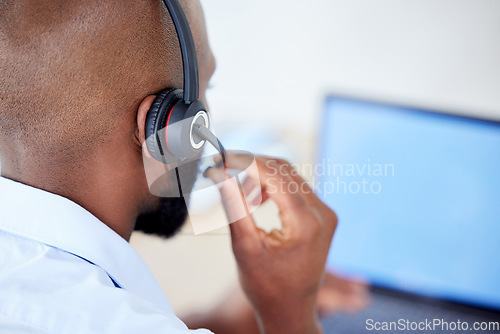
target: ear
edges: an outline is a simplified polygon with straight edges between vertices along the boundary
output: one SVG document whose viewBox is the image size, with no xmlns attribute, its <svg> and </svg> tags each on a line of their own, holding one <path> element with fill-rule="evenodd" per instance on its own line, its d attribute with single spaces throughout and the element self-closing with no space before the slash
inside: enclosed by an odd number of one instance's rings
<svg viewBox="0 0 500 334">
<path fill-rule="evenodd" d="M 147 115 L 156 97 L 155 95 L 149 95 L 143 100 L 139 106 L 137 113 L 137 118 L 136 139 L 141 147 L 145 140 L 145 127 Z"/>
</svg>

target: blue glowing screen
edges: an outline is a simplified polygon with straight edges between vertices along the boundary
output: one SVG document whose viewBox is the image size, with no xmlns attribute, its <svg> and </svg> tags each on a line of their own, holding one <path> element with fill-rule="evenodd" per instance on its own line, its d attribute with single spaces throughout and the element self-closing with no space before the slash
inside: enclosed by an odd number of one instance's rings
<svg viewBox="0 0 500 334">
<path fill-rule="evenodd" d="M 330 96 L 326 104 L 318 163 L 315 167 L 315 190 L 339 215 L 339 224 L 328 259 L 328 269 L 349 275 L 362 277 L 378 285 L 430 296 L 481 306 L 500 309 L 500 124 L 408 108 Z"/>
</svg>

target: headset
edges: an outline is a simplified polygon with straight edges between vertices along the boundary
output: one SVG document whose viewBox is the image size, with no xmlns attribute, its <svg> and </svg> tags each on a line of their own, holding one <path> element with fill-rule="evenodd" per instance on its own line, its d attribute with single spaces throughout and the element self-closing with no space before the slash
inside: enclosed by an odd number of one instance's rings
<svg viewBox="0 0 500 334">
<path fill-rule="evenodd" d="M 199 99 L 199 74 L 196 50 L 192 33 L 184 12 L 178 0 L 163 0 L 169 12 L 175 27 L 179 41 L 183 65 L 183 89 L 165 89 L 158 93 L 151 107 L 147 113 L 145 131 L 147 150 L 154 159 L 165 164 L 176 163 L 195 158 L 200 155 L 206 142 L 210 142 L 221 154 L 223 160 L 225 163 L 225 151 L 217 137 L 210 131 L 211 119 L 206 107 Z"/>
</svg>

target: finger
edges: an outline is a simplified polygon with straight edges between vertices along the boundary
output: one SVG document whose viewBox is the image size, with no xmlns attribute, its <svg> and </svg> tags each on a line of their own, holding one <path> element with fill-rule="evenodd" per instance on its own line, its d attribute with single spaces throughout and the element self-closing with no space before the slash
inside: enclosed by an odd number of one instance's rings
<svg viewBox="0 0 500 334">
<path fill-rule="evenodd" d="M 234 169 L 245 170 L 252 181 L 262 187 L 262 190 L 267 192 L 270 198 L 274 200 L 280 209 L 291 208 L 299 208 L 304 206 L 305 202 L 300 190 L 296 190 L 296 185 L 290 185 L 295 183 L 289 174 L 279 172 L 280 167 L 279 160 L 262 157 L 255 157 L 251 155 L 234 151 L 228 151 L 226 154 L 226 164 L 227 168 Z"/>
<path fill-rule="evenodd" d="M 258 183 L 258 178 L 250 176 L 249 174 L 255 175 L 255 173 L 248 173 L 248 169 L 245 174 L 239 173 L 236 177 L 235 175 L 237 181 L 241 183 L 241 189 L 248 205 L 255 208 L 263 204 L 269 197 L 263 193 L 259 181 Z M 222 169 L 223 164 L 219 161 L 213 166 L 206 169 L 203 174 L 204 177 L 208 177 L 207 173 L 210 169 L 215 168 Z M 237 169 L 233 167 L 228 169 Z M 240 165 L 248 168 L 243 164 Z M 215 157 L 214 160 L 218 160 Z"/>
<path fill-rule="evenodd" d="M 305 199 L 298 183 L 294 181 L 289 173 L 281 173 L 280 170 L 281 165 L 279 160 L 263 157 L 254 157 L 250 155 L 235 152 L 231 152 L 227 155 L 226 162 L 228 168 L 240 168 L 248 166 L 246 171 L 249 178 L 253 178 L 254 182 L 258 182 L 261 186 L 263 199 L 271 198 L 275 203 L 279 209 L 283 230 L 296 231 L 297 235 L 305 237 L 311 233 L 302 233 L 306 229 L 312 232 L 316 229 L 310 229 L 310 225 L 304 222 L 315 222 L 318 218 Z"/>
<path fill-rule="evenodd" d="M 246 197 L 250 196 L 253 191 L 255 191 L 256 188 L 260 189 L 260 185 L 258 181 L 255 178 L 251 177 L 245 177 L 242 183 L 242 190 L 245 196 Z"/>
<path fill-rule="evenodd" d="M 263 192 L 259 182 L 253 177 L 246 177 L 242 183 L 242 190 L 246 200 L 249 205 L 255 208 L 265 203 L 269 197 L 268 197 L 267 193 Z"/>
<path fill-rule="evenodd" d="M 216 168 L 211 168 L 207 171 L 207 175 L 218 187 L 221 195 L 222 201 L 230 227 L 232 238 L 234 242 L 244 239 L 258 239 L 258 230 L 252 217 L 249 213 L 239 185 L 234 178 L 230 178 L 223 170 Z"/>
<path fill-rule="evenodd" d="M 225 157 L 226 159 L 226 163 L 225 167 L 229 169 L 234 169 L 244 171 L 246 171 L 251 164 L 255 161 L 255 156 L 249 153 L 242 151 L 226 151 Z M 218 155 L 213 158 L 216 163 L 215 167 L 223 167 L 222 157 Z"/>
<path fill-rule="evenodd" d="M 280 165 L 280 172 L 288 175 L 298 184 L 298 188 L 302 193 L 305 199 L 311 207 L 316 208 L 320 214 L 323 219 L 320 220 L 330 233 L 334 232 L 337 226 L 338 218 L 328 205 L 327 205 L 315 194 L 313 190 L 305 179 L 301 177 L 297 169 L 290 164 L 286 161 L 279 159 L 277 160 Z"/>
<path fill-rule="evenodd" d="M 323 204 L 317 203 L 318 209 L 314 210 L 312 206 L 313 200 L 306 200 L 304 192 L 304 189 L 310 189 L 308 185 L 305 188 L 305 182 L 299 177 L 300 183 L 292 178 L 292 173 L 288 172 L 283 160 L 264 157 L 254 157 L 248 154 L 243 154 L 239 152 L 229 151 L 226 155 L 226 166 L 230 169 L 241 169 L 246 168 L 247 175 L 252 178 L 261 185 L 263 199 L 271 198 L 277 204 L 282 222 L 282 226 L 284 230 L 295 231 L 299 235 L 306 237 L 312 233 L 317 232 L 317 229 L 311 229 L 311 224 L 305 224 L 305 222 L 323 225 L 322 217 L 331 212 L 331 210 Z M 332 234 L 334 230 L 336 222 L 336 218 L 332 214 L 331 225 L 333 227 L 328 230 L 328 234 Z M 310 190 L 311 195 L 315 196 Z"/>
<path fill-rule="evenodd" d="M 280 174 L 286 178 L 290 177 L 298 186 L 297 190 L 308 197 L 310 197 L 310 203 L 322 202 L 314 193 L 309 185 L 300 175 L 296 169 L 285 160 L 265 157 L 255 157 L 249 154 L 236 151 L 227 151 L 227 160 L 226 167 L 232 169 L 245 170 L 249 175 L 254 185 L 258 170 L 249 168 L 255 159 L 259 169 L 267 169 L 265 170 L 276 169 L 270 174 L 275 175 Z M 270 165 L 274 165 L 270 168 L 262 168 L 265 167 L 270 167 Z"/>
<path fill-rule="evenodd" d="M 229 170 L 238 170 L 245 173 L 246 175 L 239 173 L 238 176 L 242 181 L 242 186 L 244 194 L 248 197 L 256 188 L 260 188 L 260 184 L 258 181 L 258 172 L 257 168 L 251 168 L 255 161 L 255 157 L 251 154 L 243 151 L 226 151 L 226 164 L 224 165 L 222 161 L 222 157 L 219 155 L 214 156 L 213 159 L 216 164 L 210 168 L 217 168 L 221 169 L 224 167 Z"/>
<path fill-rule="evenodd" d="M 318 198 L 309 184 L 299 173 L 297 169 L 286 161 L 279 159 L 277 161 L 280 166 L 280 171 L 288 175 L 298 184 L 301 191 L 304 197 L 310 205 L 316 206 L 323 202 Z"/>
</svg>

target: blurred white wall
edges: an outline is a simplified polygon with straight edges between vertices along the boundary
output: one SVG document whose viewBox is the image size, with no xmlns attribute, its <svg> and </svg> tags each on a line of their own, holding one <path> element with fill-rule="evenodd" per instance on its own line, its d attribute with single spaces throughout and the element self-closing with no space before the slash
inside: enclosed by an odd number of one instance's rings
<svg viewBox="0 0 500 334">
<path fill-rule="evenodd" d="M 211 44 L 218 61 L 218 67 L 212 82 L 213 88 L 208 95 L 210 105 L 219 126 L 254 121 L 270 124 L 278 130 L 284 126 L 310 133 L 315 132 L 325 95 L 329 92 L 336 91 L 364 95 L 399 102 L 439 108 L 483 117 L 500 119 L 500 1 L 495 0 L 288 0 L 202 0 L 205 11 Z"/>
</svg>

